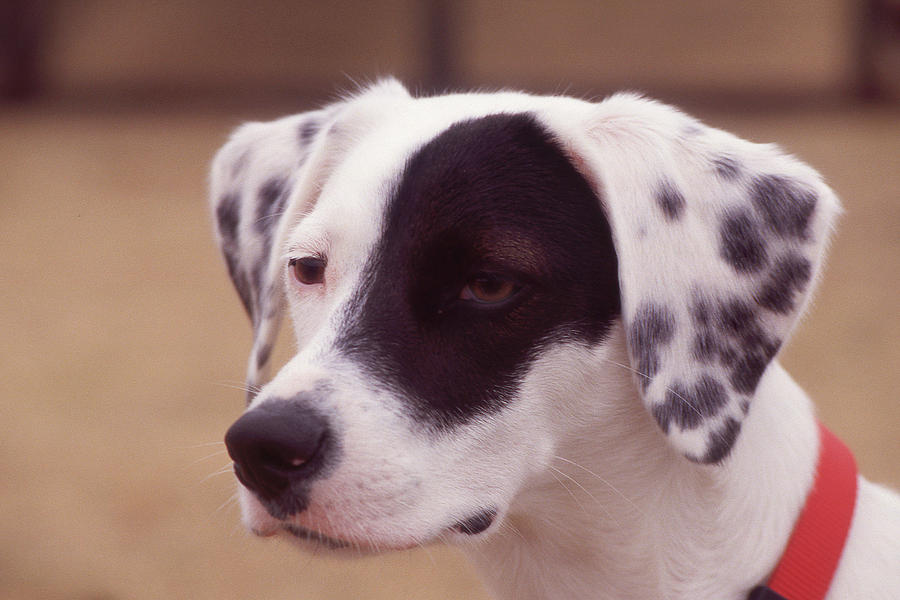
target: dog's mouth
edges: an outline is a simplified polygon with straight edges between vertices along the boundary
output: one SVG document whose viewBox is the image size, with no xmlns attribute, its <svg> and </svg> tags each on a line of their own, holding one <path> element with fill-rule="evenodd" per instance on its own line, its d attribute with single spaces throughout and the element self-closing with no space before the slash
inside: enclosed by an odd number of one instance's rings
<svg viewBox="0 0 900 600">
<path fill-rule="evenodd" d="M 493 523 L 497 515 L 496 509 L 490 509 L 483 510 L 468 518 L 457 522 L 450 528 L 459 533 L 467 535 L 477 535 L 487 530 Z"/>
<path fill-rule="evenodd" d="M 395 543 L 380 543 L 376 540 L 340 539 L 303 526 L 289 523 L 283 523 L 280 529 L 294 538 L 306 544 L 311 544 L 316 547 L 338 552 L 348 550 L 357 555 L 377 554 L 383 552 L 408 550 L 419 546 L 423 546 L 428 542 L 414 541 Z"/>
<path fill-rule="evenodd" d="M 282 529 L 293 536 L 299 539 L 321 545 L 334 550 L 342 549 L 351 547 L 353 543 L 328 536 L 320 532 L 297 525 L 291 524 L 283 524 Z"/>
<path fill-rule="evenodd" d="M 460 540 L 478 536 L 488 530 L 497 518 L 497 511 L 492 508 L 481 510 L 466 518 L 458 521 L 444 529 L 445 534 L 432 536 L 427 540 L 413 540 L 397 543 L 379 543 L 373 540 L 344 539 L 326 534 L 321 531 L 294 523 L 279 521 L 262 528 L 251 528 L 256 535 L 267 537 L 280 532 L 285 532 L 297 540 L 334 551 L 351 550 L 364 554 L 391 551 L 407 550 L 419 546 L 423 546 L 437 539 L 445 538 L 448 533 Z"/>
</svg>

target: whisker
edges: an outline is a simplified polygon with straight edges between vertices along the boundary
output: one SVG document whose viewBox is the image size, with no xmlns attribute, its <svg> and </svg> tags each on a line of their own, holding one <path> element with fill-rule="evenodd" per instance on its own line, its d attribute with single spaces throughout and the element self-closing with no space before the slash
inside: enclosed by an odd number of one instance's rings
<svg viewBox="0 0 900 600">
<path fill-rule="evenodd" d="M 307 564 L 311 563 L 313 558 L 318 558 L 323 547 L 321 534 L 317 530 L 316 533 L 318 539 L 316 543 L 312 545 L 312 550 L 310 559 Z"/>
<path fill-rule="evenodd" d="M 589 513 L 574 494 L 568 486 L 560 479 L 557 476 L 554 472 L 561 472 L 557 469 L 551 467 L 551 474 L 558 483 L 563 487 L 585 514 L 589 514 Z"/>
<path fill-rule="evenodd" d="M 525 536 L 511 523 L 506 518 L 500 522 L 500 528 L 506 528 L 512 532 L 524 541 L 526 540 Z"/>
<path fill-rule="evenodd" d="M 244 529 L 240 523 L 237 523 L 233 525 L 233 526 L 230 533 L 230 537 L 233 538 L 239 533 L 243 533 Z"/>
<path fill-rule="evenodd" d="M 186 466 L 193 466 L 199 463 L 212 458 L 220 456 L 227 453 L 227 449 L 223 449 L 216 452 L 202 457 L 191 462 Z"/>
<path fill-rule="evenodd" d="M 232 473 L 234 467 L 230 464 L 208 475 L 201 479 L 199 483 L 201 484 L 205 483 L 214 478 L 223 475 Z"/>
<path fill-rule="evenodd" d="M 693 404 L 687 399 L 670 387 L 666 385 L 665 390 L 680 400 L 689 408 L 702 418 L 704 418 L 703 413 Z M 648 380 L 652 379 L 650 376 L 628 365 L 622 364 L 607 358 L 604 358 L 605 361 L 615 366 L 617 366 L 635 374 Z"/>
<path fill-rule="evenodd" d="M 262 388 L 261 386 L 255 385 L 239 384 L 224 382 L 211 382 L 211 385 L 215 385 L 221 387 L 238 390 L 244 392 L 252 392 L 258 394 Z"/>
<path fill-rule="evenodd" d="M 215 441 L 213 442 L 200 443 L 193 445 L 185 446 L 184 449 L 194 449 L 219 445 L 224 445 L 224 441 Z"/>
<path fill-rule="evenodd" d="M 612 520 L 618 527 L 619 523 L 612 515 L 599 499 L 598 499 L 581 484 L 575 479 L 566 473 L 555 467 L 550 466 L 551 469 L 571 481 L 592 499 L 593 499 L 610 520 Z"/>
<path fill-rule="evenodd" d="M 417 540 L 416 543 L 417 547 L 423 551 L 427 556 L 432 568 L 437 568 L 437 563 L 430 548 L 420 540 Z M 444 542 L 443 535 L 439 534 L 437 537 L 443 544 Z"/>
<path fill-rule="evenodd" d="M 254 223 L 255 224 L 259 223 L 265 220 L 275 218 L 279 218 L 287 213 L 287 211 L 279 211 L 271 214 L 264 215 L 255 220 Z"/>
<path fill-rule="evenodd" d="M 607 486 L 628 503 L 636 510 L 640 513 L 643 514 L 640 508 L 634 502 L 608 481 L 593 471 L 576 462 L 555 454 L 554 458 L 562 461 L 583 470 L 597 479 L 602 483 Z"/>
<path fill-rule="evenodd" d="M 236 505 L 239 499 L 239 494 L 236 492 L 234 492 L 214 511 L 210 517 L 211 518 L 221 512 L 225 509 L 231 506 Z"/>
</svg>

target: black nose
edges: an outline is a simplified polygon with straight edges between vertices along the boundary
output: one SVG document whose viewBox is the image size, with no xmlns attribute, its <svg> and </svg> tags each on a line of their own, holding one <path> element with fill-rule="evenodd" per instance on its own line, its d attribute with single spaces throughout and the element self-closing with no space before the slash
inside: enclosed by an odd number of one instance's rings
<svg viewBox="0 0 900 600">
<path fill-rule="evenodd" d="M 275 499 L 293 484 L 310 479 L 320 472 L 327 458 L 330 435 L 327 421 L 323 416 L 299 402 L 270 400 L 244 414 L 227 431 L 225 441 L 228 452 L 234 462 L 235 473 L 242 484 L 266 500 Z"/>
</svg>

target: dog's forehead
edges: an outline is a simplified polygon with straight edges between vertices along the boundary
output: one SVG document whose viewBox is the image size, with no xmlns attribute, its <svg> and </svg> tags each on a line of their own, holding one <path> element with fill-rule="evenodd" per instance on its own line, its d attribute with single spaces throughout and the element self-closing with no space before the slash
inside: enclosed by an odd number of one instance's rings
<svg viewBox="0 0 900 600">
<path fill-rule="evenodd" d="M 350 111 L 333 122 L 327 135 L 346 138 L 338 143 L 342 150 L 330 163 L 331 170 L 324 182 L 310 214 L 299 222 L 289 236 L 289 244 L 296 247 L 309 240 L 326 236 L 334 243 L 336 235 L 346 242 L 365 246 L 379 235 L 381 222 L 388 198 L 398 184 L 410 157 L 455 124 L 497 114 L 531 114 L 540 122 L 546 115 L 581 114 L 588 106 L 581 101 L 570 98 L 533 96 L 523 93 L 506 92 L 490 94 L 461 94 L 422 98 L 400 97 L 388 106 L 379 105 L 374 115 L 365 110 Z"/>
</svg>

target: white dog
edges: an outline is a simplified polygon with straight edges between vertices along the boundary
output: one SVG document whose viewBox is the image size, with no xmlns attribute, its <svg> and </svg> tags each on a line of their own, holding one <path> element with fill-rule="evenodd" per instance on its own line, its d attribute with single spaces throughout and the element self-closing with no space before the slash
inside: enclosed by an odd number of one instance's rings
<svg viewBox="0 0 900 600">
<path fill-rule="evenodd" d="M 816 476 L 820 442 L 813 406 L 775 359 L 809 299 L 840 204 L 815 171 L 771 146 L 753 144 L 702 124 L 674 109 L 633 95 L 615 95 L 600 103 L 516 93 L 468 94 L 415 98 L 391 79 L 319 111 L 241 127 L 218 154 L 212 167 L 211 192 L 219 240 L 232 278 L 253 322 L 254 340 L 248 372 L 249 408 L 225 436 L 239 482 L 244 521 L 258 535 L 282 534 L 305 545 L 353 553 L 409 548 L 441 540 L 459 544 L 480 569 L 494 593 L 501 598 L 742 599 L 767 581 L 784 551 Z M 827 581 L 830 599 L 900 599 L 900 500 L 862 478 L 838 569 Z M 292 316 L 299 351 L 269 382 L 265 375 L 283 309 Z M 757 589 L 754 598 L 781 598 L 773 592 Z"/>
</svg>

